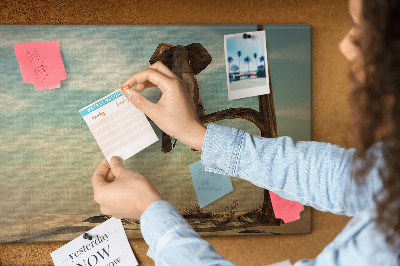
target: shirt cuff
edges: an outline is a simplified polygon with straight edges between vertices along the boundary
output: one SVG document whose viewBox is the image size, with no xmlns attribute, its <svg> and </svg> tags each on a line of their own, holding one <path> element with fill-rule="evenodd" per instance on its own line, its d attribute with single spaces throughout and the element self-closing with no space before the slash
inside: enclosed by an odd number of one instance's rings
<svg viewBox="0 0 400 266">
<path fill-rule="evenodd" d="M 241 153 L 243 146 L 244 131 L 232 128 L 221 126 L 214 124 L 209 124 L 206 133 L 204 140 L 202 149 L 201 162 L 205 166 L 205 170 L 229 176 L 237 177 L 237 170 Z"/>
<path fill-rule="evenodd" d="M 156 256 L 157 252 L 157 246 L 160 240 L 165 234 L 171 230 L 175 230 L 181 227 L 191 227 L 188 223 L 177 210 L 175 207 L 168 202 L 163 200 L 161 200 L 152 203 L 145 211 L 140 218 L 140 225 L 142 234 L 144 239 L 148 245 L 149 249 L 147 255 L 154 260 Z"/>
</svg>

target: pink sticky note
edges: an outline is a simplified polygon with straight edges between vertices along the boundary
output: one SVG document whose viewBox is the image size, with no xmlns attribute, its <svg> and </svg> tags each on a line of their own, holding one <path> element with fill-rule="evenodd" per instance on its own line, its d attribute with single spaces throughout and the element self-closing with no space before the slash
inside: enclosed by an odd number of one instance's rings
<svg viewBox="0 0 400 266">
<path fill-rule="evenodd" d="M 304 210 L 304 206 L 301 204 L 297 202 L 284 199 L 270 191 L 269 191 L 272 204 L 274 212 L 276 218 L 280 218 L 281 219 L 286 223 L 292 222 L 296 220 L 300 219 L 300 213 Z"/>
<path fill-rule="evenodd" d="M 36 90 L 60 88 L 60 81 L 66 79 L 66 73 L 60 51 L 60 41 L 37 41 L 39 42 L 18 43 L 14 45 L 16 55 L 24 82 L 33 84 Z"/>
</svg>

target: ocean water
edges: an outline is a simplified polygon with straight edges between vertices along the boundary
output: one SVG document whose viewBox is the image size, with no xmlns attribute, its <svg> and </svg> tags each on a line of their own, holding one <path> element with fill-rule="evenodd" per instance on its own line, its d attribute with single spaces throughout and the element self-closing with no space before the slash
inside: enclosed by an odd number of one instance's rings
<svg viewBox="0 0 400 266">
<path fill-rule="evenodd" d="M 90 179 L 95 168 L 104 156 L 79 113 L 80 109 L 114 91 L 132 74 L 149 66 L 148 61 L 160 43 L 169 43 L 175 45 L 185 45 L 198 42 L 206 48 L 213 58 L 212 64 L 196 76 L 206 114 L 234 107 L 248 107 L 258 110 L 258 98 L 254 97 L 231 101 L 227 101 L 227 92 L 223 38 L 225 34 L 255 31 L 257 26 L 0 26 L 0 152 L 2 165 L 0 175 L 0 219 L 25 219 L 36 215 L 53 214 L 71 215 L 76 214 L 99 215 L 98 205 L 94 202 Z M 278 124 L 278 135 L 290 136 L 296 140 L 311 140 L 311 26 L 266 26 L 268 56 Z M 165 154 L 161 152 L 161 131 L 152 123 L 160 141 L 127 160 L 124 164 L 130 169 L 146 175 L 166 198 L 174 204 L 184 206 L 193 205 L 197 202 L 190 176 L 189 165 L 200 160 L 200 152 L 195 152 L 178 142 L 172 152 Z M 61 88 L 50 90 L 36 91 L 32 84 L 23 83 L 13 46 L 16 42 L 56 40 L 61 42 L 61 51 L 68 79 L 61 81 Z M 211 210 L 221 211 L 235 200 L 239 199 L 238 211 L 250 210 L 257 203 L 262 204 L 263 190 L 233 177 L 234 192 L 207 207 Z M 239 128 L 256 135 L 260 134 L 258 129 L 250 122 L 239 120 L 224 120 L 217 124 Z M 153 101 L 157 101 L 161 94 L 157 88 L 145 90 L 144 95 Z"/>
</svg>

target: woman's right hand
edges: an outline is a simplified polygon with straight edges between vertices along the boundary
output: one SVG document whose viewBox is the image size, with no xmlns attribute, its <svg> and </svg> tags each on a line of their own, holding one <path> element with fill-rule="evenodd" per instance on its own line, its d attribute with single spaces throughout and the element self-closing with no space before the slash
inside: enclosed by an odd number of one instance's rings
<svg viewBox="0 0 400 266">
<path fill-rule="evenodd" d="M 189 96 L 187 88 L 184 82 L 177 77 L 170 69 L 160 62 L 157 62 L 141 72 L 134 74 L 121 85 L 121 89 L 125 97 L 129 99 L 134 106 L 143 112 L 163 131 L 193 149 L 201 151 L 206 131 L 206 127 L 200 123 L 195 111 L 195 107 Z M 140 92 L 149 87 L 156 87 L 160 89 L 162 93 L 161 99 L 156 103 L 151 102 L 143 96 Z M 136 84 L 136 89 L 129 89 L 134 87 Z"/>
</svg>

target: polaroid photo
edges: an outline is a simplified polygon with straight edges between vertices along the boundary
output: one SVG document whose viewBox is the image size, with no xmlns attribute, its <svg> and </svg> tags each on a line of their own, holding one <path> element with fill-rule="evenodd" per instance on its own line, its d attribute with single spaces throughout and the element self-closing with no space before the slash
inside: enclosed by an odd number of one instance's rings
<svg viewBox="0 0 400 266">
<path fill-rule="evenodd" d="M 266 38 L 265 31 L 256 31 L 250 32 L 224 35 L 224 42 L 226 69 L 228 92 L 228 100 L 231 100 L 267 94 L 270 94 L 269 83 Z"/>
</svg>

